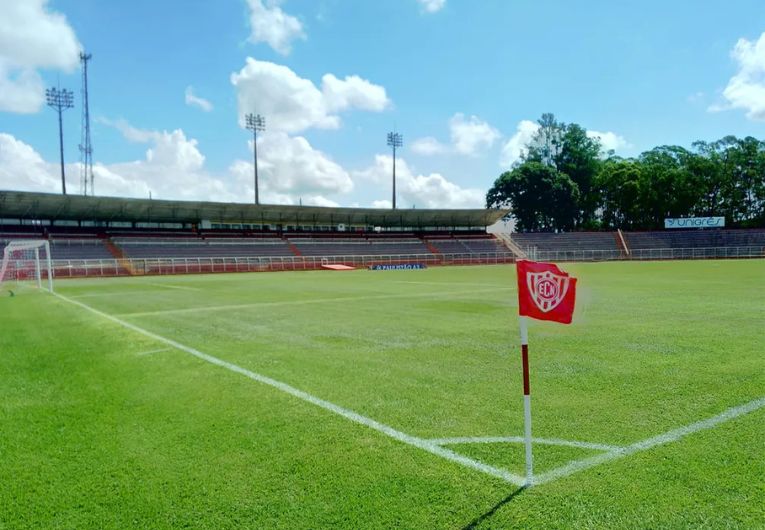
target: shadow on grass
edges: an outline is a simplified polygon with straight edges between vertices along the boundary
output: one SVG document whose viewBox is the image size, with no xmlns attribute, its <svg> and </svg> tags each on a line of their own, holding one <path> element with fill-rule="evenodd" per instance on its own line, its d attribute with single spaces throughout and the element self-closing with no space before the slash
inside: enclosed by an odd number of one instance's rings
<svg viewBox="0 0 765 530">
<path fill-rule="evenodd" d="M 512 500 L 526 489 L 526 486 L 522 486 L 500 501 L 487 511 L 474 519 L 472 521 L 462 528 L 462 530 L 473 530 L 486 520 L 494 515 L 499 509 Z"/>
</svg>

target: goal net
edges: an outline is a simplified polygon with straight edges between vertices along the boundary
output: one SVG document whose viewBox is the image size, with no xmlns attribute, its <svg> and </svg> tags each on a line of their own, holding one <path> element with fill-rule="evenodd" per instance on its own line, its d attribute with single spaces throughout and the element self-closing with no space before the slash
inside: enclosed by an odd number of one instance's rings
<svg viewBox="0 0 765 530">
<path fill-rule="evenodd" d="M 35 285 L 39 288 L 45 287 L 53 293 L 53 276 L 49 242 L 45 240 L 13 240 L 4 245 L 0 241 L 0 248 L 2 248 L 2 262 L 0 266 L 0 287 L 4 286 L 9 282 L 22 282 Z"/>
</svg>

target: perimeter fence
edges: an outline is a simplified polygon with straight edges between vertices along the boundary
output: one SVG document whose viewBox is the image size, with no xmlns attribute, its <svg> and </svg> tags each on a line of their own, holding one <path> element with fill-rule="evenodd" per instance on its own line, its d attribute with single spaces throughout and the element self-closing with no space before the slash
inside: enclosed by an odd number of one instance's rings
<svg viewBox="0 0 765 530">
<path fill-rule="evenodd" d="M 54 275 L 58 278 L 213 273 L 316 270 L 327 264 L 340 264 L 358 268 L 365 268 L 380 264 L 423 264 L 429 266 L 478 265 L 512 263 L 517 258 L 512 252 L 485 252 L 481 253 L 369 255 L 224 257 L 176 258 L 165 257 L 159 258 L 92 259 L 80 260 L 53 260 Z M 529 259 L 558 262 L 571 261 L 662 260 L 695 259 L 716 259 L 765 258 L 765 247 L 749 246 L 744 247 L 686 248 L 637 249 L 628 254 L 614 250 L 585 250 L 545 251 L 534 249 L 527 250 Z"/>
</svg>

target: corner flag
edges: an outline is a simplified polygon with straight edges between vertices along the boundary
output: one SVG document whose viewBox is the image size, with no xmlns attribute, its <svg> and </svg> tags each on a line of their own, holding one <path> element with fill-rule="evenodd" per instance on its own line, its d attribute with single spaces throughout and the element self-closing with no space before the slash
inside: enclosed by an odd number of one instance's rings
<svg viewBox="0 0 765 530">
<path fill-rule="evenodd" d="M 576 278 L 570 277 L 568 273 L 563 272 L 554 264 L 520 260 L 516 262 L 517 269 L 519 304 L 519 315 L 542 320 L 556 321 L 565 324 L 570 324 L 574 310 L 576 293 Z"/>
<path fill-rule="evenodd" d="M 533 466 L 531 424 L 530 388 L 528 349 L 528 336 L 527 317 L 567 324 L 571 323 L 575 304 L 577 279 L 558 268 L 555 264 L 518 260 L 516 264 L 519 304 L 521 351 L 522 356 L 524 403 L 524 432 L 526 467 L 526 486 L 533 485 Z"/>
</svg>

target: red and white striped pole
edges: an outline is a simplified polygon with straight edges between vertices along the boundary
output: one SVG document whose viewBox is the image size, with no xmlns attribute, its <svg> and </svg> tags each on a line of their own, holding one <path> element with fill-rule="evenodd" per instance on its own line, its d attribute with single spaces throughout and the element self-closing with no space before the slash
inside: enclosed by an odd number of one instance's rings
<svg viewBox="0 0 765 530">
<path fill-rule="evenodd" d="M 520 326 L 521 351 L 522 359 L 523 381 L 524 403 L 524 432 L 525 452 L 526 486 L 531 486 L 533 479 L 533 458 L 532 453 L 531 420 L 530 387 L 528 350 L 528 336 L 527 317 L 519 316 Z"/>
</svg>

